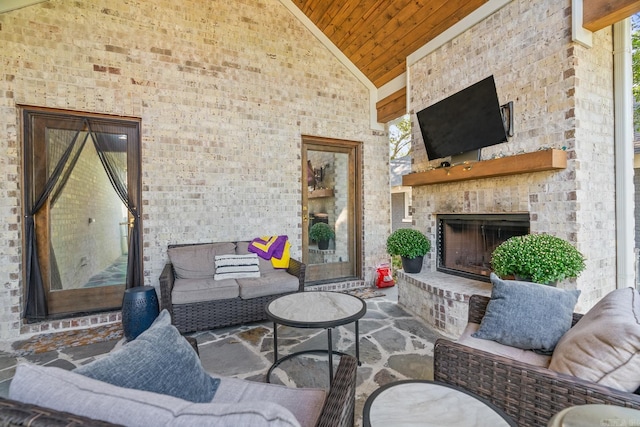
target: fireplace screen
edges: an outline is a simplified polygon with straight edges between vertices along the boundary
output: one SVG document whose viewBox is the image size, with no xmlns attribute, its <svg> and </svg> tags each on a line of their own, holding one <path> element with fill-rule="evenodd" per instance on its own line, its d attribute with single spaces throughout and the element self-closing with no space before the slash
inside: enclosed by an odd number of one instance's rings
<svg viewBox="0 0 640 427">
<path fill-rule="evenodd" d="M 501 243 L 513 236 L 529 234 L 529 214 L 449 214 L 437 216 L 438 227 L 437 240 L 437 270 L 443 272 L 462 276 L 474 279 L 488 281 L 491 270 L 490 262 L 493 250 Z"/>
</svg>

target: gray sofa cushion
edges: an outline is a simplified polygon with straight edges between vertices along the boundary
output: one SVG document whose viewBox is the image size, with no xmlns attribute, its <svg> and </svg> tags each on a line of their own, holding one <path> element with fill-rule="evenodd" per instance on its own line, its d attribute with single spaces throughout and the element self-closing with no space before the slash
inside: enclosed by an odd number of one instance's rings
<svg viewBox="0 0 640 427">
<path fill-rule="evenodd" d="M 277 270 L 275 269 L 270 272 L 265 273 L 259 278 L 244 278 L 236 279 L 240 288 L 240 298 L 247 299 L 290 292 L 295 292 L 299 287 L 299 281 L 298 277 L 289 274 L 284 270 Z"/>
<path fill-rule="evenodd" d="M 322 411 L 326 398 L 326 391 L 322 389 L 298 388 L 292 388 L 279 385 L 262 383 L 234 378 L 223 378 L 212 403 L 233 403 L 252 402 L 264 400 L 280 405 L 289 410 L 303 427 L 314 427 L 317 423 Z"/>
<path fill-rule="evenodd" d="M 239 286 L 236 279 L 214 280 L 213 277 L 202 279 L 175 279 L 174 286 L 172 293 L 172 304 L 185 304 L 203 301 L 208 301 L 235 298 L 239 297 Z"/>
<path fill-rule="evenodd" d="M 552 351 L 563 334 L 571 328 L 573 311 L 580 294 L 580 290 L 566 290 L 530 282 L 503 280 L 493 273 L 489 276 L 493 285 L 492 294 L 479 330 L 471 335 L 475 338 L 493 340 L 502 344 L 526 350 Z"/>
<path fill-rule="evenodd" d="M 231 242 L 221 242 L 223 243 L 204 244 L 200 244 L 176 247 L 169 248 L 167 252 L 175 273 L 176 278 L 190 279 L 213 278 L 215 273 L 215 255 L 230 254 L 235 254 L 235 244 Z"/>
<path fill-rule="evenodd" d="M 19 364 L 10 386 L 9 397 L 15 400 L 84 416 L 117 424 L 134 427 L 163 426 L 224 426 L 295 427 L 300 425 L 291 412 L 276 403 L 257 401 L 246 403 L 194 403 L 167 395 L 119 387 L 55 367 L 45 367 L 28 364 Z"/>
<path fill-rule="evenodd" d="M 260 270 L 261 274 L 264 274 L 276 270 L 273 266 L 270 260 L 266 260 L 262 258 L 258 257 L 259 261 Z M 251 243 L 247 241 L 236 242 L 236 253 L 239 255 L 244 255 L 252 253 L 248 251 L 248 245 Z"/>
<path fill-rule="evenodd" d="M 495 341 L 475 338 L 472 335 L 479 329 L 480 325 L 476 323 L 468 323 L 465 329 L 457 342 L 466 346 L 491 353 L 497 355 L 507 357 L 514 360 L 518 360 L 525 363 L 541 367 L 548 368 L 552 356 L 540 354 L 530 350 L 525 350 L 514 347 L 501 344 Z"/>
<path fill-rule="evenodd" d="M 167 310 L 163 310 L 151 326 L 134 340 L 102 358 L 75 369 L 75 373 L 123 387 L 160 393 L 199 403 L 209 402 L 213 399 L 220 381 L 207 374 L 202 367 L 199 357 L 188 342 L 171 323 L 171 318 Z"/>
</svg>

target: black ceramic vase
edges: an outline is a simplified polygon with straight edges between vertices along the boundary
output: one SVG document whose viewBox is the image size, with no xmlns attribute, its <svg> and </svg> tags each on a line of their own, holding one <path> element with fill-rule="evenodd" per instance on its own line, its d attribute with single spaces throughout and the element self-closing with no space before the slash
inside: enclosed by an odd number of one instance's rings
<svg viewBox="0 0 640 427">
<path fill-rule="evenodd" d="M 401 257 L 403 269 L 405 273 L 409 273 L 412 274 L 421 272 L 423 261 L 423 256 L 419 256 L 414 258 L 409 258 Z"/>
</svg>

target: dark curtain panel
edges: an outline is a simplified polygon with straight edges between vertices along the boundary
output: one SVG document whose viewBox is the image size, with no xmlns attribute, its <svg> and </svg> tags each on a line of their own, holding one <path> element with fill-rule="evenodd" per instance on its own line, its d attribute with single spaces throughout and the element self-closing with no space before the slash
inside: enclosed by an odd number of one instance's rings
<svg viewBox="0 0 640 427">
<path fill-rule="evenodd" d="M 134 129 L 116 124 L 94 121 L 90 121 L 89 130 L 99 157 L 113 187 L 121 200 L 127 208 L 133 219 L 132 227 L 128 245 L 128 263 L 126 281 L 126 289 L 143 285 L 143 273 L 139 260 L 141 260 L 140 233 L 140 219 L 139 208 L 136 204 L 137 196 L 135 186 L 128 189 L 128 173 L 137 172 L 138 159 L 132 154 L 127 155 L 128 141 L 132 138 Z M 131 168 L 136 168 L 132 172 Z"/>
<path fill-rule="evenodd" d="M 34 215 L 43 207 L 52 193 L 58 193 L 65 183 L 79 156 L 86 141 L 87 133 L 83 138 L 79 138 L 81 130 L 86 126 L 86 120 L 76 119 L 71 121 L 71 126 L 66 125 L 67 130 L 51 130 L 55 133 L 50 137 L 58 143 L 66 146 L 51 172 L 49 173 L 43 188 L 35 188 L 36 197 L 31 205 L 26 207 L 28 212 L 25 218 L 26 264 L 26 296 L 23 316 L 30 320 L 42 320 L 48 315 L 48 311 L 43 281 L 38 257 Z M 69 131 L 69 127 L 75 127 L 75 131 Z M 71 138 L 65 142 L 65 137 Z"/>
</svg>

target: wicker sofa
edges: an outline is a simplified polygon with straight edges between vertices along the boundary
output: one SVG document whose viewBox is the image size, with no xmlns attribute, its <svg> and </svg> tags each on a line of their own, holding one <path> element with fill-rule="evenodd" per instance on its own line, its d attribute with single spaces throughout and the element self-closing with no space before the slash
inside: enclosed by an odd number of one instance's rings
<svg viewBox="0 0 640 427">
<path fill-rule="evenodd" d="M 176 275 L 175 267 L 170 260 L 165 266 L 159 278 L 161 301 L 161 309 L 167 309 L 171 314 L 175 326 L 183 333 L 205 330 L 265 320 L 266 316 L 264 308 L 267 303 L 278 297 L 290 293 L 304 291 L 305 271 L 306 265 L 297 260 L 291 258 L 287 270 L 274 270 L 269 261 L 260 259 L 261 278 L 257 279 L 228 279 L 221 281 L 208 277 L 209 282 L 197 287 L 208 289 L 209 293 L 205 295 L 200 293 L 196 300 L 191 299 L 186 302 L 176 302 Z M 178 244 L 168 246 L 168 252 L 184 249 L 194 250 L 214 246 L 213 253 L 235 253 L 239 255 L 247 254 L 248 242 L 218 242 L 214 243 Z M 211 258 L 208 265 L 202 265 L 203 271 L 214 263 Z M 224 289 L 216 287 L 222 282 L 225 284 Z M 286 282 L 291 284 L 285 287 L 281 285 Z M 194 285 L 192 280 L 188 285 Z M 238 290 L 233 290 L 234 285 Z"/>
<path fill-rule="evenodd" d="M 640 409 L 640 395 L 617 390 L 547 369 L 471 347 L 445 339 L 437 339 L 434 349 L 434 379 L 466 389 L 490 401 L 503 410 L 520 426 L 546 426 L 553 415 L 570 406 L 590 404 L 608 404 Z M 472 295 L 469 301 L 468 323 L 480 324 L 484 316 L 490 299 L 484 296 Z M 574 312 L 573 317 L 574 326 L 583 315 Z"/>
</svg>

